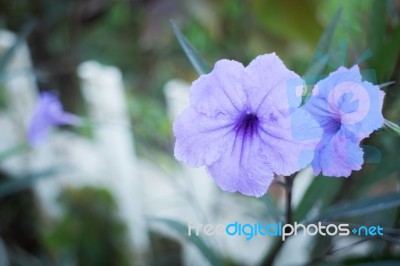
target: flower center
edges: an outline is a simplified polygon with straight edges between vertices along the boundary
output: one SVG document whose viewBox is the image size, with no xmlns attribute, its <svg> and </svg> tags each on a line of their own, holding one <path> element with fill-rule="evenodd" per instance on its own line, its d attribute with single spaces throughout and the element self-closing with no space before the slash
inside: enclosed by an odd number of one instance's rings
<svg viewBox="0 0 400 266">
<path fill-rule="evenodd" d="M 332 128 L 334 133 L 335 131 L 335 133 L 339 131 L 341 127 L 342 124 L 340 116 L 337 120 L 336 118 L 332 123 Z"/>
<path fill-rule="evenodd" d="M 252 137 L 257 130 L 258 128 L 259 120 L 255 113 L 249 113 L 241 116 L 238 120 L 236 124 L 235 129 L 236 134 L 243 134 L 244 138 L 245 137 L 247 136 Z"/>
</svg>

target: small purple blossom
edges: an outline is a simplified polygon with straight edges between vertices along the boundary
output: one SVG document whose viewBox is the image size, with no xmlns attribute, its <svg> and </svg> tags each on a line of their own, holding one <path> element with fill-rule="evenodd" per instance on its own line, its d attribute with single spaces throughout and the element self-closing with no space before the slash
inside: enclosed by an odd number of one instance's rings
<svg viewBox="0 0 400 266">
<path fill-rule="evenodd" d="M 286 68 L 280 59 L 274 53 L 256 57 L 246 68 L 240 63 L 232 60 L 221 60 L 216 63 L 211 74 L 203 75 L 192 84 L 190 96 L 190 106 L 176 119 L 173 128 L 176 139 L 175 150 L 175 158 L 194 167 L 206 166 L 208 171 L 221 189 L 230 192 L 238 191 L 245 195 L 260 197 L 265 194 L 275 175 L 289 175 L 307 166 L 313 158 L 313 152 L 323 132 L 309 113 L 299 108 L 301 97 L 294 97 L 288 90 L 295 89 L 290 83 L 301 80 L 299 76 Z"/>
<path fill-rule="evenodd" d="M 342 67 L 332 73 L 326 78 L 317 83 L 314 89 L 313 94 L 309 101 L 305 104 L 304 108 L 310 112 L 319 123 L 324 131 L 323 137 L 318 145 L 312 165 L 314 171 L 314 175 L 318 175 L 321 171 L 325 176 L 348 177 L 353 170 L 360 170 L 363 163 L 363 152 L 360 146 L 360 141 L 369 136 L 373 131 L 382 127 L 384 120 L 382 113 L 382 109 L 384 94 L 377 86 L 362 80 L 358 66 L 348 69 Z"/>
<path fill-rule="evenodd" d="M 79 124 L 80 120 L 78 117 L 70 113 L 64 112 L 63 108 L 61 103 L 55 94 L 48 92 L 42 92 L 39 96 L 35 111 L 29 125 L 28 134 L 28 140 L 31 146 L 36 146 L 46 140 L 47 137 L 51 128 L 57 125 L 75 125 Z"/>
</svg>

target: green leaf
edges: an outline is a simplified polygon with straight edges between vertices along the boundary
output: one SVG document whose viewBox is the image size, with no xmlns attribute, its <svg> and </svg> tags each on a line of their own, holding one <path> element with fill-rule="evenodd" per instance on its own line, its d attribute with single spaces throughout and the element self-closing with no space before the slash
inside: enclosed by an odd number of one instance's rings
<svg viewBox="0 0 400 266">
<path fill-rule="evenodd" d="M 30 33 L 33 29 L 35 23 L 31 22 L 26 24 L 18 35 L 17 39 L 13 45 L 6 51 L 4 53 L 0 58 L 0 72 L 2 76 L 4 71 L 4 70 L 7 65 L 12 58 L 14 54 L 14 53 L 17 49 L 26 39 Z"/>
<path fill-rule="evenodd" d="M 29 187 L 38 180 L 46 177 L 55 176 L 53 175 L 60 172 L 53 169 L 49 169 L 38 173 L 28 175 L 24 177 L 14 178 L 15 179 L 5 181 L 0 183 L 0 198 L 4 197 L 13 193 L 20 191 Z"/>
<path fill-rule="evenodd" d="M 364 162 L 367 163 L 372 163 L 376 164 L 381 162 L 382 157 L 381 153 L 379 149 L 373 146 L 367 145 L 361 145 L 362 150 L 363 148 L 364 156 Z"/>
<path fill-rule="evenodd" d="M 248 5 L 253 16 L 259 26 L 263 27 L 264 31 L 271 35 L 283 40 L 287 40 L 296 42 L 299 41 L 304 42 L 308 44 L 312 44 L 316 42 L 322 29 L 318 22 L 317 15 L 319 8 L 313 0 L 308 0 L 302 1 L 301 5 L 294 5 L 292 0 L 283 0 L 279 1 L 271 0 L 264 0 L 262 1 L 249 1 Z M 282 14 L 286 14 L 283 17 Z"/>
<path fill-rule="evenodd" d="M 372 61 L 374 69 L 380 70 L 377 72 L 379 81 L 383 81 L 391 78 L 395 70 L 397 61 L 393 59 L 398 57 L 400 54 L 400 26 L 396 27 L 393 32 L 393 33 L 390 37 L 389 41 L 384 43 L 377 49 Z"/>
<path fill-rule="evenodd" d="M 396 82 L 392 81 L 388 81 L 390 82 L 386 82 L 378 85 L 380 89 L 382 89 L 390 86 L 396 84 Z"/>
<path fill-rule="evenodd" d="M 388 23 L 389 10 L 387 5 L 392 1 L 373 0 L 371 3 L 371 9 L 369 19 L 366 20 L 368 31 L 366 31 L 367 42 L 374 55 L 371 59 L 368 64 L 369 67 L 377 70 L 377 77 L 379 82 L 385 81 L 391 78 L 396 70 L 397 62 L 396 58 L 400 55 L 400 26 L 396 23 Z"/>
<path fill-rule="evenodd" d="M 327 62 L 328 61 L 326 57 L 328 56 L 330 51 L 332 47 L 332 43 L 335 31 L 336 31 L 337 25 L 341 16 L 342 12 L 342 8 L 339 8 L 326 28 L 320 38 L 316 47 L 316 50 L 312 58 L 309 69 L 305 72 L 305 76 L 312 76 L 319 75 L 322 71 Z"/>
<path fill-rule="evenodd" d="M 353 187 L 350 193 L 355 197 L 357 196 L 361 197 L 365 195 L 367 189 L 373 185 L 379 183 L 383 183 L 388 181 L 389 179 L 397 177 L 394 174 L 400 171 L 400 167 L 398 163 L 398 159 L 396 156 L 392 156 L 385 154 L 388 156 L 383 156 L 381 162 L 377 165 L 371 166 L 369 171 L 366 171 L 363 175 L 357 182 L 357 186 Z"/>
<path fill-rule="evenodd" d="M 186 239 L 187 239 L 196 246 L 199 250 L 204 256 L 211 264 L 212 265 L 223 265 L 223 261 L 217 255 L 212 248 L 211 248 L 198 236 L 192 230 L 191 236 L 188 235 L 188 227 L 182 223 L 180 222 L 165 218 L 149 218 L 150 221 L 155 221 L 163 223 L 173 229 Z"/>
<path fill-rule="evenodd" d="M 386 12 L 386 1 L 378 0 L 373 0 L 371 4 L 371 14 L 367 22 L 368 29 L 366 38 L 367 36 L 368 43 L 374 52 L 378 51 L 384 45 L 386 38 L 386 17 L 387 19 Z"/>
<path fill-rule="evenodd" d="M 384 126 L 383 128 L 392 133 L 398 136 L 400 136 L 400 126 L 395 123 L 385 119 L 384 122 Z"/>
<path fill-rule="evenodd" d="M 192 65 L 195 69 L 199 75 L 206 74 L 210 72 L 211 72 L 211 68 L 189 42 L 177 26 L 172 20 L 171 23 L 175 35 L 178 41 Z"/>
<path fill-rule="evenodd" d="M 296 209 L 294 213 L 294 220 L 299 222 L 304 220 L 307 216 L 310 211 L 317 205 L 323 207 L 328 205 L 339 190 L 342 183 L 342 179 L 327 177 L 321 175 L 314 178 L 314 179 L 308 188 Z"/>
<path fill-rule="evenodd" d="M 322 72 L 325 68 L 329 61 L 330 54 L 332 47 L 332 43 L 335 31 L 342 12 L 342 8 L 339 8 L 330 22 L 321 36 L 316 47 L 316 49 L 309 66 L 302 78 L 305 80 L 306 84 L 303 94 L 302 101 L 302 105 L 306 103 L 310 96 L 312 92 L 312 85 L 318 82 L 318 78 L 319 79 Z"/>
<path fill-rule="evenodd" d="M 355 200 L 355 201 L 338 204 L 327 209 L 316 219 L 313 219 L 316 221 L 329 220 L 341 218 L 351 217 L 364 215 L 378 211 L 395 207 L 400 206 L 400 193 L 398 192 L 388 194 L 365 199 Z"/>
<path fill-rule="evenodd" d="M 321 54 L 318 60 L 311 64 L 310 65 L 305 74 L 303 77 L 304 78 L 307 84 L 314 84 L 318 81 L 317 78 L 318 76 L 324 69 L 329 60 L 329 55 L 323 55 Z"/>
<path fill-rule="evenodd" d="M 276 222 L 280 221 L 283 219 L 283 215 L 280 213 L 276 207 L 276 205 L 271 199 L 268 195 L 265 195 L 259 199 L 265 206 L 266 208 L 266 215 L 270 216 L 267 218 L 270 218 Z"/>
</svg>

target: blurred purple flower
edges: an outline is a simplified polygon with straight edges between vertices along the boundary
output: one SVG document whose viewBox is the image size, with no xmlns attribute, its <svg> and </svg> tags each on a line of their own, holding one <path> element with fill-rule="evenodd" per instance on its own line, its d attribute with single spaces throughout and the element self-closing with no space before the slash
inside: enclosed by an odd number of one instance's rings
<svg viewBox="0 0 400 266">
<path fill-rule="evenodd" d="M 47 92 L 40 93 L 37 105 L 29 126 L 28 133 L 28 140 L 31 146 L 36 146 L 46 140 L 47 137 L 51 128 L 57 125 L 76 125 L 80 123 L 80 118 L 72 114 L 63 111 L 63 108 L 61 103 L 55 94 Z"/>
<path fill-rule="evenodd" d="M 324 131 L 323 137 L 318 145 L 312 165 L 314 171 L 314 175 L 318 175 L 322 171 L 323 175 L 341 177 L 348 177 L 353 170 L 360 170 L 363 163 L 363 152 L 360 146 L 360 141 L 367 137 L 375 130 L 382 127 L 384 120 L 382 113 L 382 109 L 384 94 L 377 86 L 363 80 L 357 65 L 350 69 L 342 67 L 332 73 L 326 78 L 317 83 L 314 89 L 313 94 L 309 101 L 305 104 L 304 108 L 310 112 L 319 123 Z"/>
<path fill-rule="evenodd" d="M 203 75 L 192 84 L 190 98 L 191 104 L 175 121 L 173 130 L 176 138 L 175 155 L 177 159 L 195 167 L 205 166 L 220 188 L 225 191 L 234 192 L 238 191 L 246 195 L 259 197 L 265 194 L 275 175 L 289 175 L 308 165 L 313 158 L 313 152 L 323 132 L 311 115 L 298 107 L 301 101 L 301 90 L 297 97 L 293 97 L 292 89 L 297 89 L 290 83 L 301 81 L 298 75 L 287 69 L 279 58 L 274 54 L 266 54 L 256 58 L 246 68 L 239 62 L 227 60 L 219 60 L 210 74 Z"/>
</svg>

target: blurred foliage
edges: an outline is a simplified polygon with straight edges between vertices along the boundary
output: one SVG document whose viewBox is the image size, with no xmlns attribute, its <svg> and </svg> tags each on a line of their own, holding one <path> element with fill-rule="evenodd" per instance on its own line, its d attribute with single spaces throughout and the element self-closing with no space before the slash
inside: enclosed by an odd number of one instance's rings
<svg viewBox="0 0 400 266">
<path fill-rule="evenodd" d="M 27 265 L 37 261 L 36 257 L 43 255 L 43 248 L 40 241 L 40 219 L 36 200 L 32 190 L 25 188 L 25 189 L 10 195 L 5 196 L 0 199 L 0 235 L 6 246 L 11 265 Z M 7 182 L 12 179 L 8 175 L 1 171 L 0 174 L 0 182 Z"/>
<path fill-rule="evenodd" d="M 132 128 L 135 133 L 135 139 L 140 141 L 138 148 L 139 155 L 148 155 L 151 150 L 155 148 L 165 152 L 169 152 L 171 148 L 171 142 L 172 136 L 171 123 L 165 111 L 159 107 L 159 103 L 157 100 L 149 99 L 145 99 L 140 95 L 131 97 L 131 101 L 129 103 L 129 110 L 131 118 L 131 122 Z M 148 134 L 152 134 L 150 138 Z"/>
<path fill-rule="evenodd" d="M 54 89 L 58 90 L 67 110 L 73 110 L 79 113 L 86 112 L 81 99 L 75 69 L 80 62 L 90 59 L 117 66 L 123 71 L 128 90 L 135 92 L 130 94 L 129 103 L 141 105 L 132 109 L 133 127 L 139 149 L 157 149 L 170 152 L 173 141 L 170 130 L 156 130 L 146 125 L 151 121 L 158 125 L 169 124 L 168 118 L 162 115 L 154 116 L 152 109 L 166 109 L 161 87 L 171 77 L 179 77 L 190 81 L 196 78 L 173 38 L 169 20 L 174 19 L 193 45 L 212 64 L 220 58 L 232 58 L 248 64 L 256 55 L 268 52 L 277 52 L 289 67 L 300 73 L 304 73 L 312 55 L 318 38 L 339 6 L 344 10 L 333 41 L 335 56 L 329 58 L 328 71 L 340 64 L 351 65 L 369 49 L 375 55 L 368 61 L 368 66 L 376 70 L 379 82 L 387 81 L 394 70 L 396 60 L 388 60 L 396 57 L 399 52 L 398 1 L 321 1 L 311 0 L 299 2 L 246 0 L 195 1 L 163 0 L 142 1 L 104 0 L 62 1 L 40 0 L 21 0 L 17 1 L 0 1 L 0 17 L 5 27 L 20 33 L 26 25 L 35 25 L 28 39 L 39 84 L 42 90 Z"/>
<path fill-rule="evenodd" d="M 11 194 L 21 191 L 23 191 L 28 188 L 41 179 L 52 177 L 54 177 L 57 171 L 56 169 L 48 169 L 38 172 L 32 172 L 23 176 L 14 176 L 8 180 L 4 181 L 0 181 L 0 199 Z M 17 155 L 26 151 L 30 148 L 25 145 L 21 145 L 13 148 L 7 151 L 3 154 L 0 154 L 0 162 L 13 156 Z"/>
<path fill-rule="evenodd" d="M 4 87 L 0 85 L 0 110 L 6 110 L 8 106 L 7 103 L 7 95 L 6 95 Z"/>
<path fill-rule="evenodd" d="M 129 252 L 130 248 L 126 238 L 126 228 L 122 221 L 117 217 L 116 210 L 116 204 L 112 196 L 108 191 L 104 189 L 86 187 L 78 189 L 69 188 L 64 190 L 60 198 L 63 214 L 59 221 L 54 224 L 51 229 L 45 232 L 44 243 L 52 255 L 57 265 L 68 262 L 80 265 L 132 265 L 133 262 Z"/>
<path fill-rule="evenodd" d="M 193 231 L 191 236 L 188 236 L 188 229 L 187 225 L 181 222 L 172 220 L 167 218 L 155 218 L 151 221 L 167 224 L 166 225 L 175 231 L 192 243 L 203 255 L 208 261 L 212 265 L 218 266 L 223 265 L 223 260 L 222 256 L 216 253 L 214 247 L 208 244 L 208 241 L 206 241 L 201 237 L 199 236 Z"/>
<path fill-rule="evenodd" d="M 259 54 L 277 52 L 289 68 L 299 73 L 323 76 L 341 65 L 350 66 L 357 63 L 375 73 L 367 78 L 378 84 L 394 80 L 396 84 L 385 88 L 384 116 L 391 121 L 400 123 L 400 0 L 341 1 L 337 0 L 318 1 L 226 0 L 185 0 L 77 0 L 65 1 L 43 0 L 0 1 L 0 20 L 5 28 L 18 32 L 29 26 L 34 27 L 28 38 L 36 76 L 41 90 L 55 89 L 59 91 L 67 110 L 85 114 L 85 107 L 80 97 L 79 82 L 76 76 L 76 67 L 85 60 L 92 59 L 119 67 L 124 74 L 127 90 L 127 100 L 137 148 L 141 155 L 151 156 L 154 150 L 172 155 L 173 139 L 170 121 L 166 113 L 162 87 L 167 80 L 177 77 L 191 82 L 197 75 L 174 38 L 169 20 L 173 19 L 187 38 L 211 66 L 220 58 L 235 59 L 246 64 Z M 128 255 L 124 238 L 125 228 L 115 214 L 115 204 L 110 194 L 103 190 L 85 188 L 66 190 L 60 200 L 65 214 L 45 236 L 44 242 L 53 260 L 59 263 L 76 259 L 81 265 L 128 264 Z M 348 179 L 341 179 L 319 176 L 314 179 L 294 213 L 295 220 L 304 221 L 317 217 L 323 209 L 343 203 L 369 204 L 367 200 L 398 191 L 400 179 L 400 167 L 398 155 L 400 148 L 400 138 L 379 130 L 363 143 L 381 150 L 382 158 L 380 164 L 367 164 Z M 8 246 L 19 238 L 7 237 L 10 227 L 32 230 L 21 236 L 29 238 L 33 233 L 34 244 L 39 246 L 35 224 L 20 224 L 31 220 L 38 221 L 33 207 L 27 203 L 32 200 L 30 192 L 17 193 L 0 200 L 1 234 Z M 340 252 L 332 252 L 336 239 L 317 237 L 309 252 L 314 262 L 323 264 L 327 262 L 351 265 L 367 261 L 397 260 L 396 242 L 389 239 L 373 240 L 370 258 L 340 258 Z M 400 209 L 397 207 L 352 217 L 340 217 L 335 221 L 359 224 L 379 224 L 395 229 L 400 227 Z M 280 210 L 271 209 L 278 199 L 262 199 L 274 217 L 280 217 Z M 175 252 L 179 253 L 178 245 L 171 243 L 171 256 L 165 260 L 176 265 Z M 332 19 L 340 7 L 342 11 L 333 31 L 329 30 Z M 328 47 L 318 45 L 318 39 L 325 30 L 326 37 Z M 28 220 L 9 222 L 20 215 L 29 215 Z M 6 107 L 6 103 L 0 89 L 0 108 Z M 31 250 L 23 245 L 25 239 L 17 244 L 24 250 Z M 310 61 L 319 63 L 309 72 Z M 13 198 L 28 197 L 20 203 Z M 161 257 L 153 264 L 163 264 Z M 155 236 L 153 242 L 164 241 Z"/>
<path fill-rule="evenodd" d="M 149 265 L 166 266 L 172 265 L 177 266 L 183 265 L 182 264 L 181 258 L 182 254 L 182 248 L 180 244 L 176 241 L 169 238 L 161 235 L 155 232 L 150 232 L 150 238 L 152 249 L 153 255 L 149 262 Z"/>
<path fill-rule="evenodd" d="M 159 125 L 170 123 L 167 117 L 158 115 L 155 120 L 153 108 L 161 110 L 166 108 L 161 86 L 168 80 L 175 77 L 192 80 L 196 77 L 183 56 L 177 42 L 174 41 L 169 21 L 173 19 L 180 25 L 184 25 L 184 33 L 211 64 L 222 57 L 237 59 L 243 62 L 249 62 L 258 54 L 276 50 L 296 66 L 304 66 L 307 61 L 306 55 L 312 52 L 312 44 L 316 40 L 322 29 L 317 17 L 315 1 L 307 1 L 303 4 L 288 5 L 288 3 L 276 4 L 272 1 L 243 1 L 239 0 L 203 1 L 156 0 L 148 1 L 133 0 L 129 1 L 93 0 L 73 1 L 31 0 L 0 1 L 0 17 L 5 27 L 17 32 L 28 25 L 35 25 L 28 40 L 39 85 L 41 90 L 57 89 L 67 110 L 85 114 L 85 108 L 81 99 L 78 82 L 75 71 L 77 65 L 84 60 L 94 59 L 106 64 L 116 65 L 123 71 L 128 89 L 134 91 L 128 101 L 141 106 L 133 108 L 133 130 L 136 135 L 138 149 L 156 148 L 170 153 L 173 141 L 170 130 L 150 130 L 143 133 L 148 128 L 149 121 Z M 295 22 L 299 19 L 306 19 L 307 27 Z M 164 144 L 160 145 L 161 133 Z M 286 11 L 292 15 L 286 16 Z"/>
<path fill-rule="evenodd" d="M 298 40 L 306 42 L 310 45 L 314 45 L 318 39 L 322 31 L 322 27 L 318 22 L 316 16 L 317 6 L 315 0 L 310 0 L 294 3 L 292 1 L 286 0 L 277 2 L 272 0 L 268 0 L 266 1 L 250 1 L 252 10 L 257 20 L 261 22 L 261 26 L 266 28 L 268 32 L 277 36 L 285 40 Z M 284 15 L 285 19 L 281 19 Z"/>
</svg>

